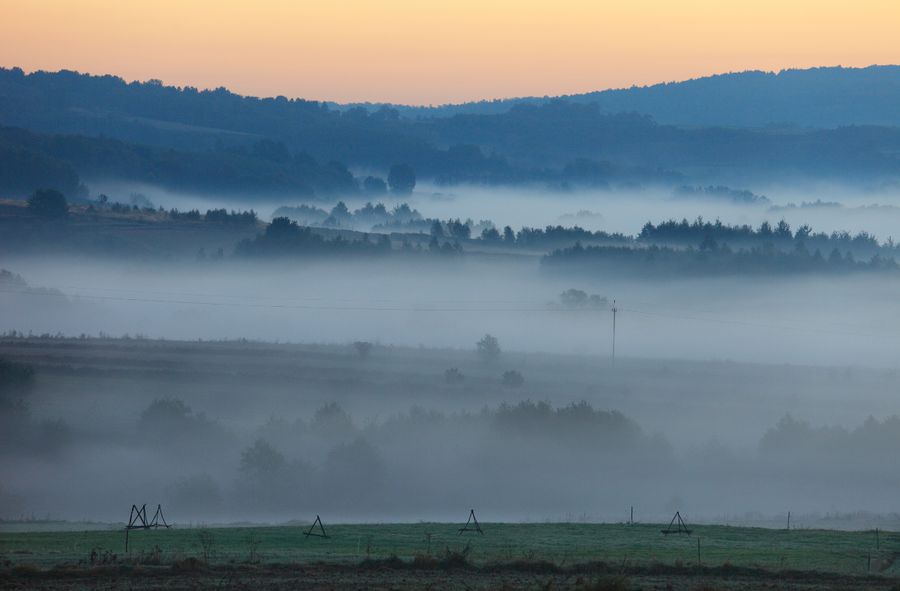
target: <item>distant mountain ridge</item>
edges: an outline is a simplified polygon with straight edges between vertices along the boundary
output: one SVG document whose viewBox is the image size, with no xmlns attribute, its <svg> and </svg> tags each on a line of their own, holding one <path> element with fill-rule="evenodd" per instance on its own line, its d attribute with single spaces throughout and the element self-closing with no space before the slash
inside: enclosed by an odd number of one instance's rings
<svg viewBox="0 0 900 591">
<path fill-rule="evenodd" d="M 70 71 L 24 73 L 20 68 L 0 68 L 0 108 L 24 107 L 21 101 L 40 99 L 39 93 L 57 90 L 65 91 L 55 102 L 76 100 L 89 87 L 115 95 L 115 106 L 124 106 L 135 89 L 154 87 L 158 99 L 169 90 L 195 95 L 215 96 L 221 106 L 237 101 L 254 103 L 257 107 L 276 106 L 281 113 L 292 112 L 296 121 L 327 109 L 342 112 L 359 108 L 372 112 L 389 109 L 408 117 L 446 117 L 459 114 L 498 114 L 507 112 L 518 105 L 537 105 L 559 100 L 577 103 L 596 103 L 602 111 L 610 114 L 635 112 L 650 116 L 659 123 L 676 125 L 742 127 L 794 126 L 828 128 L 855 125 L 900 126 L 900 65 L 873 65 L 862 68 L 836 66 L 783 70 L 776 72 L 756 70 L 718 74 L 685 80 L 565 95 L 488 100 L 435 106 L 415 106 L 387 103 L 360 103 L 344 104 L 306 100 L 301 98 L 240 96 L 222 88 L 204 91 L 189 87 L 166 86 L 156 80 L 128 83 L 116 76 L 82 74 Z M 179 131 L 186 134 L 201 130 L 188 127 Z M 21 125 L 22 121 L 5 121 L 12 125 Z M 20 87 L 13 93 L 12 83 Z M 224 131 L 213 128 L 201 131 Z"/>
<path fill-rule="evenodd" d="M 60 185 L 75 191 L 80 179 L 127 178 L 193 190 L 283 192 L 320 195 L 353 193 L 366 175 L 384 176 L 394 163 L 411 165 L 419 178 L 449 185 L 465 183 L 500 185 L 539 184 L 565 190 L 578 187 L 607 188 L 653 184 L 725 185 L 751 189 L 754 182 L 811 178 L 864 183 L 900 182 L 900 66 L 857 69 L 830 68 L 787 72 L 730 74 L 687 82 L 561 98 L 511 101 L 492 105 L 500 111 L 477 113 L 480 104 L 413 111 L 401 106 L 331 107 L 325 103 L 299 99 L 242 97 L 223 88 L 208 90 L 167 86 L 156 80 L 128 83 L 116 76 L 93 76 L 70 71 L 25 73 L 19 68 L 0 69 L 0 129 L 0 182 L 10 194 L 24 191 L 52 170 Z"/>
<path fill-rule="evenodd" d="M 678 125 L 746 127 L 791 126 L 829 128 L 852 125 L 900 126 L 900 65 L 876 65 L 863 68 L 825 67 L 806 69 L 788 69 L 777 72 L 753 71 L 720 74 L 681 81 L 552 97 L 526 97 L 428 107 L 389 105 L 407 116 L 443 117 L 459 114 L 498 114 L 522 104 L 540 104 L 560 99 L 572 102 L 595 103 L 607 113 L 634 112 L 649 115 L 659 123 Z M 346 108 L 350 105 L 334 105 L 338 108 Z M 383 105 L 368 105 L 370 109 Z"/>
</svg>

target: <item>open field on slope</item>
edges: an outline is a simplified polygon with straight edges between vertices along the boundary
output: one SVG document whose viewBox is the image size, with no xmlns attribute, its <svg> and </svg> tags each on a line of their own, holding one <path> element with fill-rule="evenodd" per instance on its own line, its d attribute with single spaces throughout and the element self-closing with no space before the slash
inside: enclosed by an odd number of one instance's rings
<svg viewBox="0 0 900 591">
<path fill-rule="evenodd" d="M 161 396 L 174 397 L 228 425 L 269 419 L 273 408 L 290 408 L 292 413 L 311 413 L 325 403 L 336 402 L 358 417 L 389 416 L 385 409 L 405 411 L 414 405 L 446 411 L 472 411 L 482 407 L 525 400 L 546 401 L 560 405 L 585 400 L 597 408 L 618 410 L 635 419 L 648 433 L 661 432 L 699 445 L 712 436 L 755 446 L 763 432 L 788 412 L 820 424 L 839 422 L 859 423 L 869 415 L 888 416 L 897 412 L 894 394 L 900 384 L 900 374 L 896 370 L 685 361 L 668 359 L 620 359 L 613 369 L 607 357 L 506 352 L 498 364 L 485 364 L 470 350 L 432 349 L 376 345 L 367 359 L 360 359 L 351 345 L 282 344 L 244 341 L 209 342 L 144 339 L 0 338 L 0 358 L 32 365 L 38 373 L 30 404 L 39 418 L 64 418 L 74 426 L 95 420 L 99 408 L 108 426 L 130 425 L 152 400 Z M 505 370 L 520 370 L 526 382 L 516 389 L 504 386 L 500 377 Z M 446 383 L 443 372 L 450 367 L 458 367 L 467 378 L 461 384 Z M 709 408 L 717 408 L 716 421 L 707 420 Z M 622 508 L 604 520 L 617 520 Z"/>
<path fill-rule="evenodd" d="M 214 564 L 250 562 L 277 563 L 308 563 L 320 561 L 353 564 L 368 559 L 383 559 L 395 556 L 406 561 L 418 556 L 446 557 L 449 553 L 463 554 L 474 565 L 545 560 L 561 567 L 598 561 L 627 566 L 696 566 L 699 539 L 701 565 L 713 567 L 730 566 L 778 571 L 797 570 L 853 574 L 877 573 L 900 576 L 900 566 L 893 561 L 900 553 L 900 534 L 880 531 L 877 549 L 874 531 L 782 530 L 705 525 L 692 527 L 692 535 L 661 535 L 661 524 L 483 523 L 484 533 L 456 533 L 461 524 L 444 523 L 327 525 L 328 538 L 304 537 L 305 525 L 262 527 L 188 527 L 130 532 L 128 554 L 124 553 L 124 530 L 0 533 L 0 555 L 5 563 L 45 565 L 89 563 L 91 552 L 121 561 L 172 563 L 192 556 Z"/>
</svg>

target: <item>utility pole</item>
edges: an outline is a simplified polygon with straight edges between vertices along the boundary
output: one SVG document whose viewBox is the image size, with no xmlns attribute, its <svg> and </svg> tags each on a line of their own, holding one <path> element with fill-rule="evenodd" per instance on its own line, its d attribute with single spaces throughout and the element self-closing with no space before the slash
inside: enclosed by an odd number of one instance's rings
<svg viewBox="0 0 900 591">
<path fill-rule="evenodd" d="M 615 365 L 616 349 L 616 319 L 618 308 L 617 310 L 616 301 L 614 298 L 612 309 L 611 307 L 612 315 L 612 354 L 611 358 L 613 367 Z"/>
</svg>

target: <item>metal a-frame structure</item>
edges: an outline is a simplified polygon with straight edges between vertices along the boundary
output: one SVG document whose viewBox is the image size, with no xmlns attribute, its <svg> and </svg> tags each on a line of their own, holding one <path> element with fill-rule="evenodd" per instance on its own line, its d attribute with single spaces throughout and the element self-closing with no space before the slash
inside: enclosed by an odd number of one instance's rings
<svg viewBox="0 0 900 591">
<path fill-rule="evenodd" d="M 468 519 L 464 527 L 458 529 L 458 535 L 461 535 L 466 532 L 476 532 L 483 535 L 484 533 L 476 517 L 473 509 L 471 509 Z"/>
<path fill-rule="evenodd" d="M 329 537 L 326 532 L 323 524 L 321 520 L 319 515 L 317 515 L 315 520 L 311 526 L 308 531 L 307 531 L 302 534 L 308 538 L 309 536 L 327 538 Z M 320 531 L 316 532 L 314 531 L 317 525 L 318 525 Z"/>
<path fill-rule="evenodd" d="M 128 522 L 125 528 L 125 551 L 128 551 L 129 532 L 134 529 L 156 529 L 162 527 L 167 529 L 171 527 L 165 520 L 160 504 L 158 504 L 156 512 L 150 520 L 147 519 L 146 503 L 139 509 L 136 505 L 132 505 Z"/>
<path fill-rule="evenodd" d="M 679 535 L 686 535 L 690 536 L 692 530 L 687 527 L 682 518 L 679 511 L 677 511 L 667 528 L 660 531 L 664 535 L 668 535 L 672 534 Z"/>
</svg>

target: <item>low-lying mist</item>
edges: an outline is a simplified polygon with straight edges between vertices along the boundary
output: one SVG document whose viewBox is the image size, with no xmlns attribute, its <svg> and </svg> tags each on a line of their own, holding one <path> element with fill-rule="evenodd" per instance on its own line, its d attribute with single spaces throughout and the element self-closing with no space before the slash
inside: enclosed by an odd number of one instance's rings
<svg viewBox="0 0 900 591">
<path fill-rule="evenodd" d="M 670 518 L 675 509 L 695 520 L 760 521 L 787 513 L 894 512 L 898 472 L 893 451 L 900 442 L 897 358 L 900 322 L 896 301 L 900 280 L 896 271 L 679 277 L 598 272 L 558 273 L 541 264 L 541 251 L 496 243 L 442 256 L 421 249 L 409 256 L 259 256 L 170 254 L 136 259 L 107 246 L 104 256 L 0 254 L 0 279 L 0 518 L 40 517 L 121 520 L 131 503 L 161 503 L 175 522 L 307 519 L 318 513 L 327 521 L 461 519 L 474 506 L 483 520 L 595 519 L 624 520 L 631 505 L 641 520 Z M 563 225 L 635 235 L 648 220 L 708 218 L 757 226 L 764 220 L 813 225 L 814 231 L 867 231 L 886 241 L 896 220 L 892 190 L 855 195 L 776 187 L 763 192 L 769 201 L 737 202 L 715 197 L 729 191 L 650 189 L 557 192 L 420 185 L 412 196 L 373 198 L 390 206 L 406 202 L 426 217 L 487 219 L 501 227 Z M 220 201 L 123 185 L 109 190 L 141 193 L 154 207 L 254 209 L 265 219 L 279 206 L 306 202 Z M 487 334 L 497 340 L 497 351 L 477 353 Z"/>
<path fill-rule="evenodd" d="M 806 224 L 821 232 L 847 231 L 851 233 L 868 232 L 883 241 L 893 236 L 900 218 L 900 188 L 892 185 L 865 187 L 824 183 L 812 180 L 783 184 L 752 186 L 655 186 L 603 189 L 575 188 L 564 190 L 525 185 L 520 187 L 494 187 L 470 185 L 443 186 L 421 181 L 412 195 L 362 195 L 316 200 L 306 196 L 260 197 L 253 195 L 228 197 L 176 192 L 145 184 L 109 180 L 91 182 L 93 189 L 123 203 L 144 203 L 144 199 L 154 206 L 184 210 L 218 208 L 253 210 L 268 221 L 278 207 L 305 204 L 329 209 L 341 199 L 352 211 L 369 203 L 383 203 L 388 209 L 404 203 L 416 209 L 426 218 L 488 220 L 501 228 L 508 225 L 517 230 L 523 227 L 543 227 L 547 225 L 579 226 L 589 230 L 637 234 L 647 221 L 656 223 L 669 219 L 718 219 L 727 224 L 749 224 L 755 227 L 765 221 L 773 223 L 783 219 L 795 227 Z"/>
<path fill-rule="evenodd" d="M 240 261 L 136 264 L 127 262 L 68 259 L 23 258 L 5 263 L 33 287 L 58 289 L 53 293 L 7 291 L 0 294 L 4 307 L 17 313 L 3 318 L 3 329 L 26 333 L 140 335 L 152 338 L 203 339 L 240 339 L 316 343 L 345 343 L 361 340 L 407 346 L 467 348 L 486 331 L 497 336 L 508 350 L 577 354 L 608 358 L 612 347 L 612 316 L 609 308 L 573 309 L 558 306 L 561 293 L 571 287 L 617 301 L 617 352 L 621 356 L 846 366 L 851 365 L 896 367 L 895 347 L 900 334 L 900 318 L 894 302 L 900 279 L 893 274 L 877 275 L 697 278 L 678 280 L 632 279 L 615 276 L 573 276 L 541 272 L 536 258 L 496 256 L 442 260 L 356 260 Z"/>
<path fill-rule="evenodd" d="M 804 417 L 815 414 L 814 406 L 839 399 L 841 387 L 866 387 L 870 392 L 855 404 L 873 410 L 872 393 L 897 387 L 897 377 L 864 371 L 831 375 L 826 371 L 708 364 L 625 362 L 615 368 L 599 368 L 585 360 L 503 354 L 493 360 L 465 353 L 374 348 L 363 355 L 353 349 L 144 341 L 3 339 L 3 354 L 33 359 L 34 367 L 18 361 L 1 366 L 3 435 L 0 464 L 7 475 L 0 498 L 0 512 L 5 518 L 32 515 L 73 519 L 120 520 L 130 503 L 162 503 L 170 520 L 178 523 L 247 520 L 281 522 L 322 514 L 327 521 L 456 520 L 473 506 L 485 520 L 588 519 L 622 521 L 632 505 L 641 520 L 663 520 L 677 510 L 695 520 L 759 521 L 793 510 L 795 516 L 837 512 L 887 513 L 894 509 L 897 466 L 891 450 L 900 442 L 900 421 L 895 413 L 855 420 L 833 408 L 846 425 L 795 418 L 785 407 Z M 771 374 L 756 384 L 774 391 L 753 396 L 753 388 L 730 386 L 758 371 Z M 519 367 L 525 383 L 499 376 L 508 367 Z"/>
</svg>

